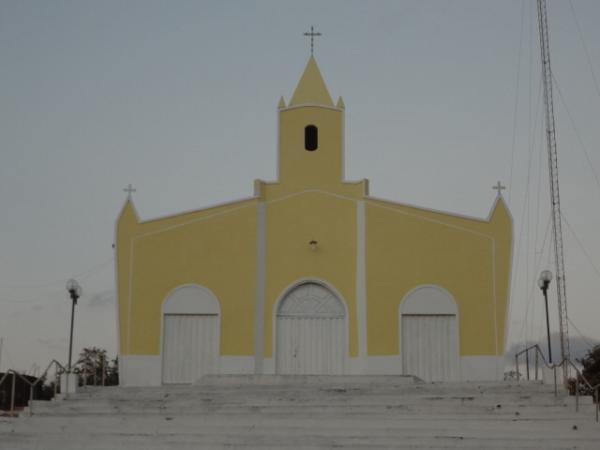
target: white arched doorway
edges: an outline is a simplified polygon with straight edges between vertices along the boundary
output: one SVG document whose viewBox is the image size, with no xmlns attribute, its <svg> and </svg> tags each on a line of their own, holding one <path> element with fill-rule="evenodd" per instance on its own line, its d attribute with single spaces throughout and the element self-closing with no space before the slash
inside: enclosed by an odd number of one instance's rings
<svg viewBox="0 0 600 450">
<path fill-rule="evenodd" d="M 281 374 L 310 374 L 331 375 L 344 373 L 346 354 L 346 311 L 342 300 L 331 290 L 320 284 L 312 282 L 307 282 L 298 285 L 286 293 L 278 304 L 276 312 L 276 347 L 275 351 L 276 359 L 276 373 Z"/>
<path fill-rule="evenodd" d="M 171 292 L 163 302 L 162 311 L 162 383 L 169 384 L 192 383 L 203 375 L 217 372 L 217 368 L 219 349 L 219 329 L 220 309 L 218 300 L 211 291 L 206 288 L 196 285 L 186 285 L 177 288 Z"/>
<path fill-rule="evenodd" d="M 414 375 L 426 381 L 454 381 L 459 379 L 459 360 L 458 313 L 455 301 L 447 291 L 437 286 L 420 286 L 405 296 L 400 305 L 400 344 L 403 368 L 403 374 L 408 375 Z"/>
</svg>

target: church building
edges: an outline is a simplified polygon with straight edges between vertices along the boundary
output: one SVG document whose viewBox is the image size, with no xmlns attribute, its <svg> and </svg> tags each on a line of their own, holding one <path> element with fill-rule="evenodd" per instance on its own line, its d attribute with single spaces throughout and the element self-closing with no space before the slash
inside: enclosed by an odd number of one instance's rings
<svg viewBox="0 0 600 450">
<path fill-rule="evenodd" d="M 288 104 L 281 98 L 278 107 L 278 167 L 276 181 L 255 180 L 253 197 L 153 220 L 140 220 L 130 195 L 119 215 L 116 228 L 116 269 L 120 375 L 122 386 L 142 386 L 193 383 L 205 374 L 227 374 L 414 375 L 426 381 L 497 380 L 502 378 L 509 299 L 512 241 L 512 219 L 499 188 L 488 217 L 481 219 L 427 209 L 370 196 L 368 180 L 346 181 L 344 174 L 344 101 L 333 101 L 312 55 Z"/>
</svg>

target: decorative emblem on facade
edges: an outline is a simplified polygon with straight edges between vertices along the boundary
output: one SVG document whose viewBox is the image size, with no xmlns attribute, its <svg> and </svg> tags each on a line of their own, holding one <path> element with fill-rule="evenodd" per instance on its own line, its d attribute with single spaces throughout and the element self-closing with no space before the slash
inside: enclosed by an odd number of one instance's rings
<svg viewBox="0 0 600 450">
<path fill-rule="evenodd" d="M 345 317 L 345 310 L 340 300 L 328 289 L 316 283 L 305 283 L 300 285 L 291 291 L 282 302 L 277 315 L 280 316 Z"/>
</svg>

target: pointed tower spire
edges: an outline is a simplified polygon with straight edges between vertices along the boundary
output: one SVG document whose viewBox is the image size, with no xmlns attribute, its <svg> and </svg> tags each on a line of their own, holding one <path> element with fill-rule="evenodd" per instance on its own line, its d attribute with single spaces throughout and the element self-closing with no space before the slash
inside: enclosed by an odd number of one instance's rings
<svg viewBox="0 0 600 450">
<path fill-rule="evenodd" d="M 333 102 L 324 81 L 316 62 L 315 58 L 311 55 L 304 71 L 290 101 L 288 106 L 304 104 L 316 104 L 328 106 L 334 106 Z"/>
</svg>

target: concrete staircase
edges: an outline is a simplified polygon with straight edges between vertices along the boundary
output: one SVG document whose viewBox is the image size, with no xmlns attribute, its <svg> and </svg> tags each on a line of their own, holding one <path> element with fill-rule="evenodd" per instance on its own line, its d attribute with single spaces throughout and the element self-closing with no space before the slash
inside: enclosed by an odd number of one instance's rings
<svg viewBox="0 0 600 450">
<path fill-rule="evenodd" d="M 590 398 L 582 396 L 579 412 L 575 412 L 574 399 L 562 393 L 555 397 L 553 387 L 536 383 L 421 383 L 410 377 L 385 376 L 337 377 L 220 376 L 204 378 L 195 386 L 169 386 L 153 388 L 88 388 L 67 399 L 48 402 L 36 401 L 18 418 L 0 417 L 0 449 L 68 449 L 112 450 L 119 449 L 209 449 L 232 448 L 257 449 L 301 448 L 492 449 L 600 449 L 600 424 L 595 422 L 594 406 Z"/>
</svg>

